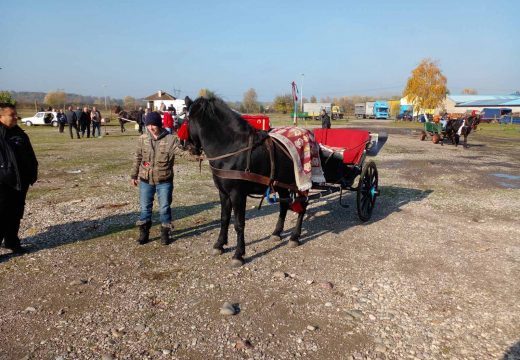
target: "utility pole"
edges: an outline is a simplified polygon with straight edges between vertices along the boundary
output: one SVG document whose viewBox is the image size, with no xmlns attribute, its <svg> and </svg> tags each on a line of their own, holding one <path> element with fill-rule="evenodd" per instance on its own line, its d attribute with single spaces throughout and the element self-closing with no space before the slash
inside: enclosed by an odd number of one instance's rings
<svg viewBox="0 0 520 360">
<path fill-rule="evenodd" d="M 107 104 L 106 89 L 107 85 L 105 84 L 102 85 L 103 89 L 104 97 L 105 109 L 105 113 L 107 110 Z"/>
<path fill-rule="evenodd" d="M 302 73 L 301 76 L 302 77 L 301 80 L 301 97 L 300 101 L 301 105 L 301 111 L 303 114 L 303 87 L 304 77 L 304 73 Z"/>
</svg>

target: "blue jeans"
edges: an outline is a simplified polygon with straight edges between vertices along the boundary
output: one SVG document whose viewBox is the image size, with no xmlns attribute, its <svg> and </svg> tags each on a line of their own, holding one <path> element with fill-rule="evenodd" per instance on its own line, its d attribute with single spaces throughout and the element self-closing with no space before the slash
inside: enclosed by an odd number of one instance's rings
<svg viewBox="0 0 520 360">
<path fill-rule="evenodd" d="M 143 181 L 140 181 L 140 213 L 139 222 L 151 221 L 154 196 L 157 191 L 157 198 L 158 196 L 159 205 L 160 223 L 166 225 L 170 225 L 172 220 L 171 209 L 173 186 L 173 182 L 166 182 L 153 185 L 147 183 Z"/>
<path fill-rule="evenodd" d="M 92 121 L 92 136 L 95 137 L 95 133 L 97 128 L 98 137 L 102 136 L 101 135 L 101 124 L 100 122 L 96 122 Z"/>
</svg>

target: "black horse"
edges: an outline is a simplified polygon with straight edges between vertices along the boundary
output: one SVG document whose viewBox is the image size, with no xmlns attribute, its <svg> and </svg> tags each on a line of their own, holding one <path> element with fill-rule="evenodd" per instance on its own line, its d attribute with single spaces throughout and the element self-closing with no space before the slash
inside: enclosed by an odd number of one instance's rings
<svg viewBox="0 0 520 360">
<path fill-rule="evenodd" d="M 269 186 L 252 180 L 233 179 L 221 174 L 229 170 L 236 170 L 238 175 L 247 172 L 276 180 L 281 183 L 278 187 L 276 181 L 272 186 L 274 191 L 278 192 L 280 199 L 289 199 L 292 190 L 282 185 L 295 184 L 295 177 L 292 160 L 276 145 L 269 147 L 265 145 L 271 141 L 267 132 L 256 130 L 237 113 L 233 111 L 220 99 L 216 97 L 205 98 L 201 97 L 193 101 L 187 97 L 185 101 L 189 110 L 188 121 L 189 138 L 188 145 L 195 155 L 200 155 L 202 148 L 206 155 L 212 168 L 214 182 L 219 191 L 221 206 L 221 226 L 219 236 L 213 247 L 213 254 L 218 255 L 223 253 L 224 247 L 228 242 L 228 230 L 232 209 L 235 217 L 234 225 L 237 236 L 237 245 L 232 262 L 232 266 L 240 266 L 244 263 L 245 247 L 244 233 L 245 225 L 246 197 L 251 194 L 263 195 Z M 302 223 L 308 202 L 305 198 L 300 202 L 301 206 L 295 228 L 290 236 L 288 245 L 292 247 L 299 245 Z M 271 237 L 275 240 L 281 240 L 281 235 L 289 206 L 288 202 L 280 201 L 280 211 L 277 223 Z"/>
<path fill-rule="evenodd" d="M 477 126 L 480 122 L 480 115 L 471 115 L 461 119 L 453 120 L 448 121 L 446 128 L 446 137 L 450 139 L 452 143 L 458 146 L 460 141 L 461 134 L 464 138 L 463 146 L 466 148 L 468 147 L 467 142 L 467 138 L 472 130 L 476 130 Z M 460 134 L 458 133 L 460 128 Z"/>
<path fill-rule="evenodd" d="M 115 106 L 113 111 L 118 117 L 122 133 L 126 131 L 125 127 L 124 125 L 128 122 L 135 122 L 140 125 L 140 129 L 142 125 L 141 123 L 142 119 L 142 112 L 139 110 L 127 111 L 123 110 L 121 106 L 117 105 L 118 106 Z"/>
</svg>

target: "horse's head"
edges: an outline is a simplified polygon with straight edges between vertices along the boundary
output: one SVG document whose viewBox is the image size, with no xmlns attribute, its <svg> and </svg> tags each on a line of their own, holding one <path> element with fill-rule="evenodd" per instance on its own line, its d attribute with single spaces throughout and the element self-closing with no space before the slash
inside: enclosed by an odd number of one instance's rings
<svg viewBox="0 0 520 360">
<path fill-rule="evenodd" d="M 470 125 L 473 130 L 476 130 L 477 127 L 480 122 L 480 115 L 475 115 L 471 117 L 470 118 L 468 121 Z"/>
<path fill-rule="evenodd" d="M 113 112 L 116 114 L 118 114 L 123 110 L 121 106 L 117 105 L 115 107 L 114 105 Z"/>
<path fill-rule="evenodd" d="M 200 114 L 200 109 L 196 108 L 192 111 L 194 101 L 186 95 L 185 100 L 185 104 L 187 111 L 185 117 L 185 122 L 178 131 L 179 137 L 186 139 L 186 146 L 191 153 L 198 156 L 202 154 L 202 146 L 200 140 L 200 127 L 198 123 Z"/>
</svg>

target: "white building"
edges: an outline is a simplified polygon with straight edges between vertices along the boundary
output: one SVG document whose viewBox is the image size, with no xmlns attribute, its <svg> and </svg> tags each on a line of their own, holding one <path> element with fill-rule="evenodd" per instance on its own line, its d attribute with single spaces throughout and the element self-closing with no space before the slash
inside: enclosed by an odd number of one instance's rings
<svg viewBox="0 0 520 360">
<path fill-rule="evenodd" d="M 178 99 L 162 90 L 160 90 L 155 93 L 151 95 L 144 98 L 147 103 L 147 108 L 149 108 L 153 111 L 158 111 L 164 107 L 168 108 L 171 106 L 173 106 L 178 114 L 180 114 L 185 106 L 184 100 Z"/>
</svg>

